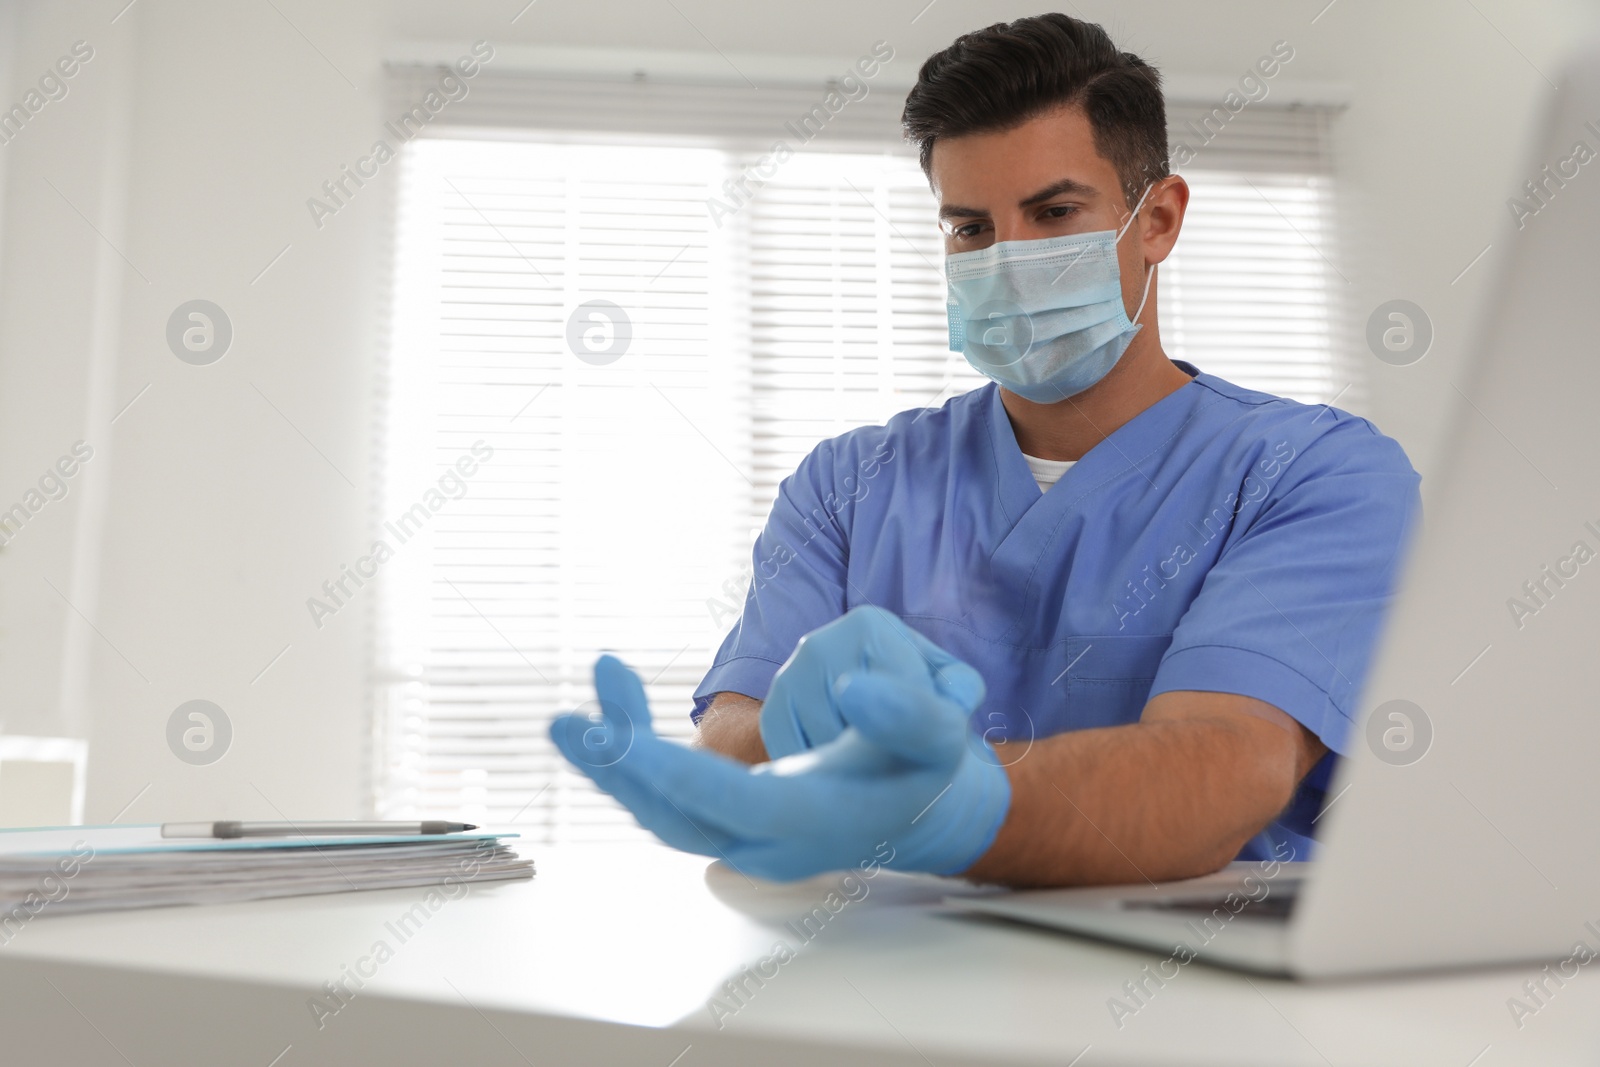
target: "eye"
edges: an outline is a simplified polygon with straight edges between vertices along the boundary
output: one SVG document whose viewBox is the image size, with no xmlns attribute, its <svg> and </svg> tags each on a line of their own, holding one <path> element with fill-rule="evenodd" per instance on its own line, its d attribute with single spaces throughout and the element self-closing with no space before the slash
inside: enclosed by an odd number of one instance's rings
<svg viewBox="0 0 1600 1067">
<path fill-rule="evenodd" d="M 988 220 L 980 218 L 978 222 L 963 222 L 959 224 L 952 222 L 943 222 L 939 227 L 947 236 L 958 242 L 973 242 L 984 236 L 984 230 L 990 229 Z"/>
<path fill-rule="evenodd" d="M 1070 217 L 1078 212 L 1080 206 L 1073 204 L 1051 205 L 1043 210 L 1045 217 L 1053 219 L 1064 219 Z"/>
</svg>

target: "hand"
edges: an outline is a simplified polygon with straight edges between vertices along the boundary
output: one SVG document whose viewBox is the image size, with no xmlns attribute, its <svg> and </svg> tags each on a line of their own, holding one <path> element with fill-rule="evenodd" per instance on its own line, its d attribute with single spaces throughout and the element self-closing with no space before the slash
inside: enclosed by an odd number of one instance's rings
<svg viewBox="0 0 1600 1067">
<path fill-rule="evenodd" d="M 654 735 L 643 687 L 636 675 L 614 657 L 602 656 L 594 667 L 601 722 L 577 714 L 560 716 L 551 724 L 551 738 L 569 761 L 632 811 L 639 823 L 674 848 L 719 858 L 747 874 L 775 880 L 792 880 L 858 865 L 886 841 L 894 851 L 886 866 L 951 875 L 967 869 L 989 848 L 1010 807 L 1010 782 L 991 748 L 967 728 L 972 709 L 940 695 L 926 676 L 912 681 L 878 671 L 860 669 L 839 678 L 832 699 L 852 726 L 820 747 L 752 768 L 714 753 L 665 741 Z"/>
<path fill-rule="evenodd" d="M 938 694 L 973 711 L 981 705 L 986 688 L 980 674 L 882 608 L 862 606 L 804 636 L 771 684 L 760 714 L 760 733 L 770 759 L 774 759 L 815 748 L 840 736 L 853 721 L 844 714 L 833 689 L 843 675 L 864 669 L 908 680 L 929 683 Z"/>
</svg>

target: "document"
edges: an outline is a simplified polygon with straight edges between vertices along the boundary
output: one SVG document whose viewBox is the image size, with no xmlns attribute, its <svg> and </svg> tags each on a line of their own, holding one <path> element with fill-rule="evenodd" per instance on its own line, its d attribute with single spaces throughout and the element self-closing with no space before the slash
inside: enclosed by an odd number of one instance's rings
<svg viewBox="0 0 1600 1067">
<path fill-rule="evenodd" d="M 533 878 L 534 866 L 505 842 L 519 835 L 481 832 L 426 836 L 298 837 L 231 839 L 162 839 L 159 825 L 142 826 L 95 826 L 0 830 L 0 921 L 14 914 L 62 913 L 185 904 L 219 903 L 299 895 L 434 885 L 454 885 Z"/>
</svg>

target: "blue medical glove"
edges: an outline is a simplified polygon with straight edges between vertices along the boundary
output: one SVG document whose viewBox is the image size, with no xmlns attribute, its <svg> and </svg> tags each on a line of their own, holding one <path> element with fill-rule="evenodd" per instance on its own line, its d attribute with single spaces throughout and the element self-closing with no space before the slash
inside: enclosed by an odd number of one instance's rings
<svg viewBox="0 0 1600 1067">
<path fill-rule="evenodd" d="M 978 670 L 959 660 L 882 608 L 864 605 L 806 635 L 773 680 L 760 713 L 760 732 L 769 757 L 773 759 L 814 748 L 838 737 L 851 722 L 843 714 L 834 694 L 834 685 L 845 674 L 866 669 L 910 680 L 928 680 L 939 695 L 974 710 L 981 705 L 986 688 Z"/>
<path fill-rule="evenodd" d="M 569 761 L 632 811 L 639 823 L 671 846 L 720 859 L 750 875 L 782 881 L 858 866 L 886 842 L 893 851 L 886 866 L 951 875 L 967 869 L 990 847 L 1010 807 L 1010 783 L 993 750 L 967 728 L 972 709 L 940 695 L 926 677 L 912 681 L 878 671 L 860 669 L 838 679 L 833 698 L 852 725 L 833 740 L 810 751 L 751 767 L 712 752 L 663 740 L 654 734 L 643 688 L 637 676 L 614 657 L 602 656 L 594 666 L 600 718 L 564 714 L 551 724 L 551 738 Z"/>
</svg>

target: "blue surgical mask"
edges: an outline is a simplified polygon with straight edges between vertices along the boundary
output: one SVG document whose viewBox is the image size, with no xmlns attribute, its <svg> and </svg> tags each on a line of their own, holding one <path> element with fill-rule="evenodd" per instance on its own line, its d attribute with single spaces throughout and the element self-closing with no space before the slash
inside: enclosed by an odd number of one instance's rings
<svg viewBox="0 0 1600 1067">
<path fill-rule="evenodd" d="M 1000 242 L 982 250 L 947 255 L 949 350 L 963 352 L 973 368 L 1010 391 L 1037 403 L 1055 403 L 1080 393 L 1102 380 L 1119 360 L 1140 328 L 1138 324 L 1156 268 L 1149 269 L 1139 307 L 1130 321 L 1123 302 L 1117 244 L 1128 227 L 1035 240 Z"/>
</svg>

